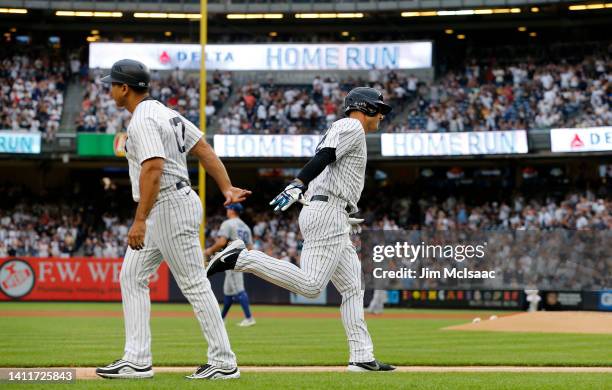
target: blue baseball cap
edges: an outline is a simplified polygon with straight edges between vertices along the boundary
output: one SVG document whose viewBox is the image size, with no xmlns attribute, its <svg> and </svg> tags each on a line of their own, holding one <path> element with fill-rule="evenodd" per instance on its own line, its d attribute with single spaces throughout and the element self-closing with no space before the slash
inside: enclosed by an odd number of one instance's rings
<svg viewBox="0 0 612 390">
<path fill-rule="evenodd" d="M 241 213 L 243 210 L 243 206 L 239 203 L 233 203 L 225 207 L 226 209 L 230 209 L 236 211 L 234 212 Z"/>
</svg>

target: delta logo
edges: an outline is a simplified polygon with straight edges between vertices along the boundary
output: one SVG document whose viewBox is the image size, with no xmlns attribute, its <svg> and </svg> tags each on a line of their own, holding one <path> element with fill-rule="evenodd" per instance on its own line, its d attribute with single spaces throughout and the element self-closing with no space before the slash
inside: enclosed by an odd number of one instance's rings
<svg viewBox="0 0 612 390">
<path fill-rule="evenodd" d="M 167 52 L 168 51 L 163 51 L 159 57 L 159 60 L 161 64 L 166 65 L 171 61 L 171 58 Z"/>
<path fill-rule="evenodd" d="M 195 50 L 186 51 L 182 50 L 174 51 L 162 50 L 158 57 L 158 60 L 161 65 L 166 66 L 172 64 L 176 64 L 182 66 L 186 66 L 183 64 L 199 64 L 201 59 L 199 51 Z M 215 50 L 211 49 L 206 51 L 206 63 L 226 65 L 235 62 L 233 51 L 221 50 Z"/>
<path fill-rule="evenodd" d="M 200 53 L 196 51 L 170 50 L 162 50 L 158 57 L 159 63 L 162 65 L 167 66 L 172 64 L 179 65 L 189 63 L 199 64 L 200 60 Z"/>
<path fill-rule="evenodd" d="M 585 144 L 577 133 L 575 133 L 573 138 L 570 144 L 570 147 L 573 149 L 584 147 Z"/>
</svg>

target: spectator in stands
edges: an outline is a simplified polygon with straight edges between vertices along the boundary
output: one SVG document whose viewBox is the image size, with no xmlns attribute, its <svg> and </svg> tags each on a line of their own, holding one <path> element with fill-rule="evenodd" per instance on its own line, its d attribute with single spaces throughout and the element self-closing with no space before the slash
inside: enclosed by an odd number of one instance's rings
<svg viewBox="0 0 612 390">
<path fill-rule="evenodd" d="M 41 132 L 45 140 L 49 141 L 53 140 L 59 128 L 63 105 L 63 96 L 67 71 L 65 61 L 51 59 L 47 56 L 15 55 L 0 60 L 0 129 L 7 129 L 15 131 L 22 131 Z"/>
<path fill-rule="evenodd" d="M 118 110 L 108 92 L 108 86 L 100 81 L 102 74 L 101 69 L 96 69 L 92 73 L 83 98 L 81 113 L 75 120 L 77 131 L 98 132 L 105 132 L 111 134 L 126 130 L 131 116 L 127 110 Z M 163 75 L 156 71 L 152 72 L 150 92 L 151 97 L 161 101 L 194 123 L 199 127 L 199 78 L 194 74 L 188 74 L 181 69 L 177 68 L 167 75 Z M 214 72 L 212 83 L 207 84 L 208 102 L 206 109 L 208 121 L 220 110 L 231 93 L 232 83 L 232 75 L 228 72 L 224 73 Z"/>
<path fill-rule="evenodd" d="M 463 73 L 449 72 L 435 83 L 419 91 L 418 111 L 412 110 L 406 122 L 392 129 L 399 132 L 414 131 L 476 131 L 566 127 L 611 126 L 612 122 L 609 97 L 612 63 L 609 59 L 587 58 L 575 65 L 563 64 L 553 64 L 537 65 L 531 62 L 526 62 L 507 65 L 481 66 L 473 61 L 466 65 Z M 409 82 L 409 90 L 414 90 L 414 81 Z"/>
<path fill-rule="evenodd" d="M 327 77 L 315 76 L 311 85 L 278 85 L 271 79 L 267 84 L 249 83 L 241 87 L 234 105 L 229 108 L 226 115 L 219 117 L 216 123 L 218 133 L 227 134 L 315 134 L 324 132 L 330 124 L 342 114 L 343 100 L 347 91 L 356 86 L 363 85 L 364 81 L 349 79 L 340 81 Z M 408 90 L 408 79 L 403 75 L 399 75 L 394 71 L 381 71 L 373 68 L 370 72 L 370 85 L 383 91 L 386 100 L 400 110 L 410 101 L 411 96 Z"/>
</svg>

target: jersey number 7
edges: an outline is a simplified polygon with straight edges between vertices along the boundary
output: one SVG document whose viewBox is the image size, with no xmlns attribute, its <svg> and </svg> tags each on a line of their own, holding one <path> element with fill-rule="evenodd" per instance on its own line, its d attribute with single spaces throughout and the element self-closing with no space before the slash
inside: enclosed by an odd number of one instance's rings
<svg viewBox="0 0 612 390">
<path fill-rule="evenodd" d="M 185 144 L 185 125 L 183 121 L 182 121 L 180 117 L 175 117 L 170 119 L 170 123 L 174 130 L 178 149 L 180 153 L 185 153 L 186 149 Z"/>
</svg>

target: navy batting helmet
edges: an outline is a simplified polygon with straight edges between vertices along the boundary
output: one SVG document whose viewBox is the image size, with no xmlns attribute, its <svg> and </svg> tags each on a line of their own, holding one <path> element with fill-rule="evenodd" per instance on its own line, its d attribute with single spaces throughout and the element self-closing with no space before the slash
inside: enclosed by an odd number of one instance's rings
<svg viewBox="0 0 612 390">
<path fill-rule="evenodd" d="M 352 111 L 359 111 L 369 116 L 374 116 L 379 113 L 386 115 L 391 111 L 391 107 L 383 102 L 383 94 L 374 88 L 364 87 L 357 87 L 350 91 L 345 98 L 344 103 L 344 110 L 347 115 Z"/>
<path fill-rule="evenodd" d="M 149 88 L 150 76 L 148 68 L 142 63 L 138 61 L 129 59 L 124 59 L 113 63 L 110 74 L 102 78 L 101 81 L 107 83 L 115 83 L 126 84 L 130 86 L 144 88 Z"/>
</svg>

